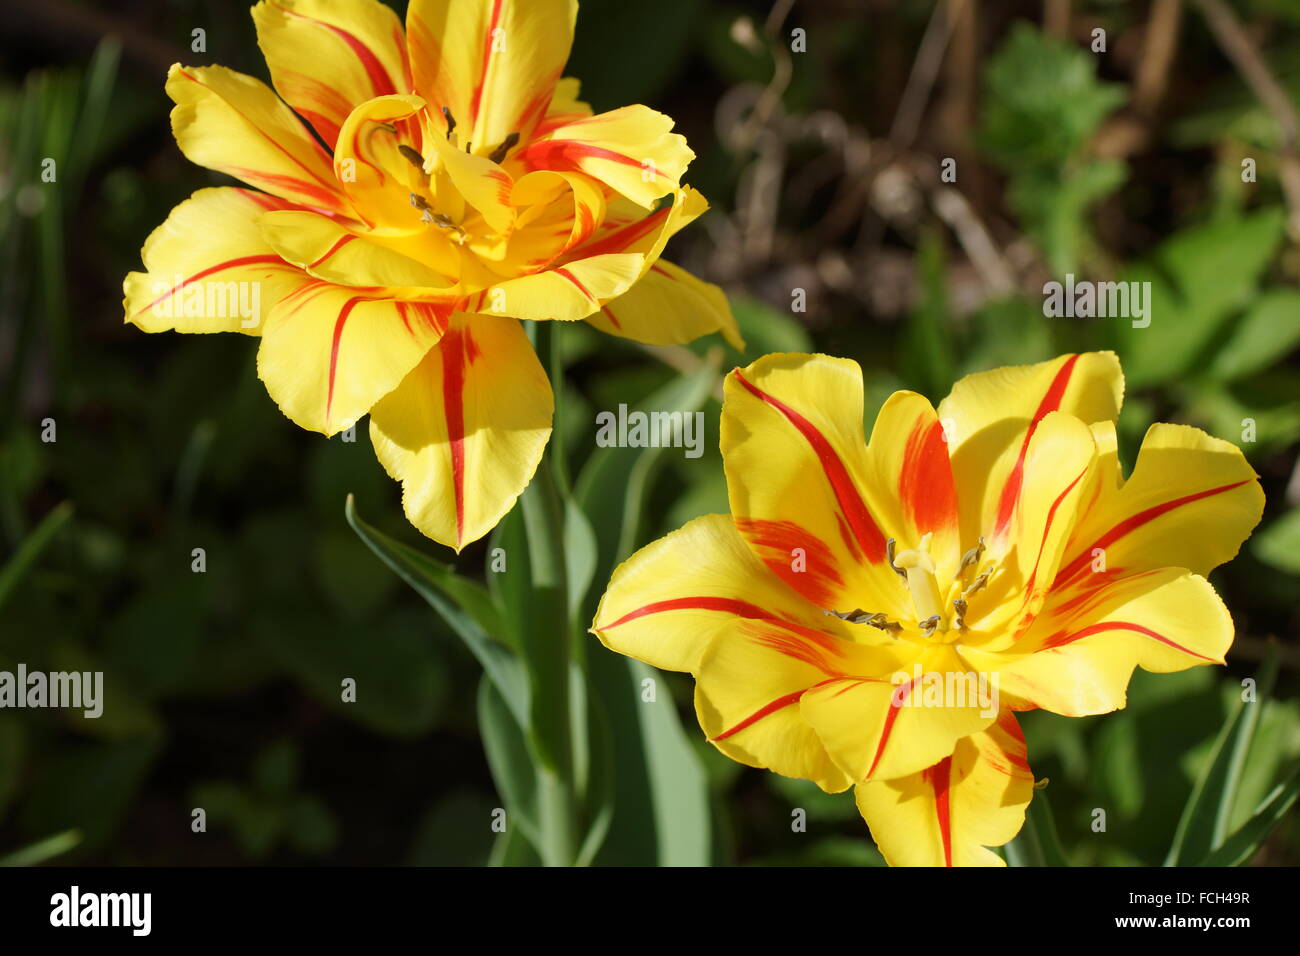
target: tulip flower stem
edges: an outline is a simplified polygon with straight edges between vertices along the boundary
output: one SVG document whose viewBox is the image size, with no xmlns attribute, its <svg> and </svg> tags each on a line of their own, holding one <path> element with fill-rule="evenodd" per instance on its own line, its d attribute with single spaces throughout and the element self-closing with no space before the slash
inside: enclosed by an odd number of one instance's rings
<svg viewBox="0 0 1300 956">
<path fill-rule="evenodd" d="M 521 622 L 525 642 L 524 657 L 529 669 L 533 695 L 530 740 L 537 772 L 537 795 L 542 857 L 545 865 L 570 865 L 575 861 L 580 833 L 572 727 L 586 724 L 575 716 L 575 700 L 571 686 L 573 663 L 571 640 L 574 629 L 567 598 L 567 571 L 564 545 L 565 503 L 559 471 L 560 446 L 554 437 L 520 501 L 526 534 L 533 593 L 530 620 Z M 535 323 L 536 345 L 540 356 L 549 365 L 557 400 L 562 381 L 549 322 Z"/>
</svg>

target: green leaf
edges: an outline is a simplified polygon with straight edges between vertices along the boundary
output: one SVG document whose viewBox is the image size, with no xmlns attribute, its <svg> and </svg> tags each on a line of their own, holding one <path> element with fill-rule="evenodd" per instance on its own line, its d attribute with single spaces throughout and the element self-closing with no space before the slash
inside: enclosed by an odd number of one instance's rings
<svg viewBox="0 0 1300 956">
<path fill-rule="evenodd" d="M 1222 380 L 1234 380 L 1262 370 L 1284 357 L 1300 344 L 1300 292 L 1292 289 L 1273 289 L 1262 294 L 1236 325 L 1227 343 L 1214 353 L 1208 374 Z"/>
<path fill-rule="evenodd" d="M 1293 807 L 1300 793 L 1300 768 L 1285 783 L 1279 784 L 1259 808 L 1251 819 L 1226 839 L 1224 843 L 1200 862 L 1199 866 L 1241 866 L 1253 859 L 1268 836 Z"/>
<path fill-rule="evenodd" d="M 659 864 L 665 866 L 707 866 L 710 862 L 710 829 L 711 825 L 707 778 L 700 762 L 686 737 L 671 697 L 666 693 L 658 693 L 655 702 L 639 702 L 640 726 L 647 765 L 650 769 L 650 782 L 658 840 Z M 629 661 L 632 682 L 639 692 L 647 678 L 662 682 L 662 675 L 640 661 Z"/>
<path fill-rule="evenodd" d="M 399 610 L 362 627 L 337 621 L 318 610 L 303 608 L 278 608 L 264 612 L 254 628 L 261 642 L 320 703 L 333 712 L 383 734 L 412 737 L 428 732 L 435 724 L 449 694 L 444 652 L 429 637 L 423 614 Z M 355 699 L 344 699 L 344 680 L 354 681 Z"/>
<path fill-rule="evenodd" d="M 521 726 L 527 726 L 530 696 L 527 678 L 519 662 L 509 650 L 489 635 L 503 633 L 504 626 L 490 597 L 482 587 L 455 574 L 453 570 L 432 560 L 420 552 L 385 535 L 363 521 L 356 512 L 353 499 L 349 495 L 345 509 L 348 522 L 367 545 L 393 570 L 430 604 L 456 633 L 478 660 L 501 693 Z"/>
<path fill-rule="evenodd" d="M 1125 377 L 1133 387 L 1175 382 L 1182 376 L 1202 370 L 1211 359 L 1209 354 L 1219 333 L 1235 312 L 1248 306 L 1256 296 L 1260 278 L 1274 256 L 1285 233 L 1282 211 L 1268 208 L 1253 215 L 1215 220 L 1184 230 L 1160 246 L 1149 262 L 1135 264 L 1120 277 L 1124 281 L 1150 282 L 1149 326 L 1134 328 L 1129 319 L 1114 320 L 1114 343 L 1125 359 Z"/>
<path fill-rule="evenodd" d="M 64 502 L 51 510 L 32 532 L 22 542 L 15 553 L 0 569 L 0 609 L 59 531 L 72 516 L 73 508 L 71 502 Z"/>
<path fill-rule="evenodd" d="M 1272 522 L 1252 538 L 1250 546 L 1253 553 L 1262 561 L 1281 570 L 1294 574 L 1300 575 L 1300 508 L 1294 508 Z"/>
<path fill-rule="evenodd" d="M 582 470 L 575 487 L 575 500 L 589 519 L 597 538 L 599 561 L 593 579 L 602 591 L 617 563 L 630 555 L 639 542 L 648 494 L 666 448 L 620 448 L 597 448 Z M 675 379 L 636 407 L 638 411 L 680 411 L 684 414 L 693 413 L 704 406 L 717 379 L 718 372 L 716 360 L 706 363 L 690 375 Z"/>
<path fill-rule="evenodd" d="M 516 827 L 536 849 L 540 847 L 540 831 L 537 818 L 537 779 L 525 736 L 510 707 L 494 684 L 485 677 L 479 684 L 477 704 L 480 733 L 493 779 L 507 811 L 507 831 Z"/>
<path fill-rule="evenodd" d="M 22 867 L 38 865 L 73 849 L 81 842 L 81 833 L 73 829 L 56 834 L 0 857 L 0 867 Z"/>
<path fill-rule="evenodd" d="M 1194 787 L 1182 814 L 1165 865 L 1170 866 L 1188 865 L 1213 853 L 1223 844 L 1233 812 L 1245 765 L 1259 720 L 1260 713 L 1272 692 L 1278 669 L 1278 653 L 1275 645 L 1271 645 L 1257 680 L 1255 701 L 1249 704 L 1240 697 L 1224 725 Z"/>
<path fill-rule="evenodd" d="M 743 295 L 731 298 L 730 305 L 746 343 L 745 358 L 750 360 L 771 352 L 810 352 L 815 349 L 808 329 L 797 319 L 797 312 L 779 310 L 760 300 Z M 703 343 L 700 348 L 708 348 L 712 343 Z"/>
<path fill-rule="evenodd" d="M 1070 866 L 1069 861 L 1060 843 L 1053 814 L 1045 787 L 1035 791 L 1026 812 L 1025 824 L 1020 833 L 1004 847 L 1004 854 L 1010 866 Z"/>
</svg>

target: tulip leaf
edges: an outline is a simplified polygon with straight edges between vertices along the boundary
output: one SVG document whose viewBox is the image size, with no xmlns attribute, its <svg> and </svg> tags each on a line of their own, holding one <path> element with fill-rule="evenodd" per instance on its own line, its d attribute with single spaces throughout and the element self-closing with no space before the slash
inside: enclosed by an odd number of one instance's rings
<svg viewBox="0 0 1300 956">
<path fill-rule="evenodd" d="M 1026 820 L 1021 832 L 1004 847 L 1004 854 L 1010 866 L 1071 866 L 1060 843 L 1054 817 L 1045 787 L 1035 791 L 1026 812 Z"/>
<path fill-rule="evenodd" d="M 507 702 L 492 681 L 485 677 L 479 684 L 477 706 L 480 732 L 491 773 L 507 812 L 506 832 L 517 827 L 533 847 L 540 848 L 540 836 L 537 818 L 537 779 L 523 731 Z"/>
<path fill-rule="evenodd" d="M 0 867 L 23 867 L 39 865 L 73 849 L 81 842 L 82 837 L 78 830 L 71 829 L 50 836 L 0 857 Z"/>
<path fill-rule="evenodd" d="M 1219 734 L 1182 814 L 1165 865 L 1170 866 L 1190 865 L 1218 851 L 1224 843 L 1261 712 L 1271 694 L 1278 670 L 1278 651 L 1271 645 L 1256 683 L 1254 700 L 1248 702 L 1240 697 Z"/>
<path fill-rule="evenodd" d="M 647 496 L 665 449 L 611 447 L 597 449 L 581 470 L 575 488 L 575 498 L 595 530 L 599 557 L 593 580 L 602 591 L 617 563 L 630 555 L 640 541 Z M 679 411 L 685 414 L 695 413 L 704 406 L 717 379 L 718 369 L 716 356 L 689 375 L 675 379 L 638 405 L 636 411 Z"/>
<path fill-rule="evenodd" d="M 523 727 L 528 724 L 529 690 L 526 677 L 518 661 L 510 651 L 490 635 L 500 635 L 503 626 L 489 595 L 478 585 L 455 574 L 452 569 L 389 537 L 366 523 L 357 515 L 353 498 L 349 496 L 344 510 L 349 524 L 376 555 L 414 589 L 452 628 L 479 661 L 485 672 L 500 690 L 516 719 Z"/>
<path fill-rule="evenodd" d="M 70 502 L 64 502 L 51 510 L 22 542 L 13 556 L 0 569 L 0 608 L 4 604 L 59 531 L 72 515 L 73 507 Z"/>
<path fill-rule="evenodd" d="M 1300 794 L 1300 769 L 1296 770 L 1287 781 L 1277 786 L 1252 817 L 1211 853 L 1199 862 L 1199 866 L 1241 866 L 1251 861 L 1271 832 L 1290 811 Z"/>
</svg>

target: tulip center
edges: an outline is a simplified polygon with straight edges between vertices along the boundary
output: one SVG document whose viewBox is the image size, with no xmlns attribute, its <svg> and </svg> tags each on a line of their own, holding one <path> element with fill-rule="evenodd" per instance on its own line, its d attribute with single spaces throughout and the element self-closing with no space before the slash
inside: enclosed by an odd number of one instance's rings
<svg viewBox="0 0 1300 956">
<path fill-rule="evenodd" d="M 928 549 L 932 535 L 928 533 L 921 538 L 917 548 L 896 552 L 893 556 L 893 566 L 904 578 L 913 603 L 917 621 L 928 638 L 937 629 L 945 633 L 949 628 L 948 622 L 943 612 L 943 604 L 937 577 L 937 569 Z"/>
</svg>

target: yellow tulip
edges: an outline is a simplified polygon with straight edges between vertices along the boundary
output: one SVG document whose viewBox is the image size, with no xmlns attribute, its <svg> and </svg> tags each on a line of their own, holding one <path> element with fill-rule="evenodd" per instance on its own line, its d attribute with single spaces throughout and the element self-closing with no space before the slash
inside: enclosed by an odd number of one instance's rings
<svg viewBox="0 0 1300 956">
<path fill-rule="evenodd" d="M 705 515 L 640 551 L 615 570 L 592 627 L 607 647 L 658 667 L 694 674 L 697 717 L 710 742 L 738 762 L 813 781 L 830 793 L 856 787 L 857 806 L 890 865 L 999 865 L 996 853 L 1021 827 L 1034 786 L 1015 712 L 1039 708 L 1071 717 L 1123 708 L 1133 668 L 1165 672 L 1222 661 L 1234 635 L 1230 615 L 1203 575 L 1233 556 L 1261 516 L 1264 498 L 1256 476 L 1236 446 L 1184 425 L 1154 424 L 1126 481 L 1117 458 L 1115 428 L 1124 386 L 1114 354 L 1089 353 L 969 375 L 935 408 L 915 392 L 896 392 L 881 408 L 868 443 L 863 437 L 863 382 L 856 362 L 819 355 L 772 354 L 726 377 L 720 437 L 732 515 Z"/>
<path fill-rule="evenodd" d="M 405 25 L 379 0 L 264 0 L 251 10 L 274 87 L 220 66 L 170 68 L 167 84 L 176 143 L 191 161 L 255 186 L 201 189 L 177 207 L 143 246 L 145 270 L 124 280 L 126 320 L 146 331 L 239 332 L 259 336 L 258 374 L 285 415 L 302 427 L 333 436 L 369 413 L 371 440 L 386 471 L 402 484 L 406 515 L 424 534 L 458 549 L 486 533 L 512 506 L 538 465 L 551 431 L 553 392 L 518 320 L 585 320 L 608 333 L 660 346 L 718 331 L 739 347 L 738 332 L 721 290 L 658 258 L 669 238 L 708 208 L 702 197 L 680 181 L 693 154 L 668 117 L 640 105 L 595 115 L 578 97 L 578 81 L 560 77 L 572 43 L 577 0 L 411 0 Z"/>
</svg>

